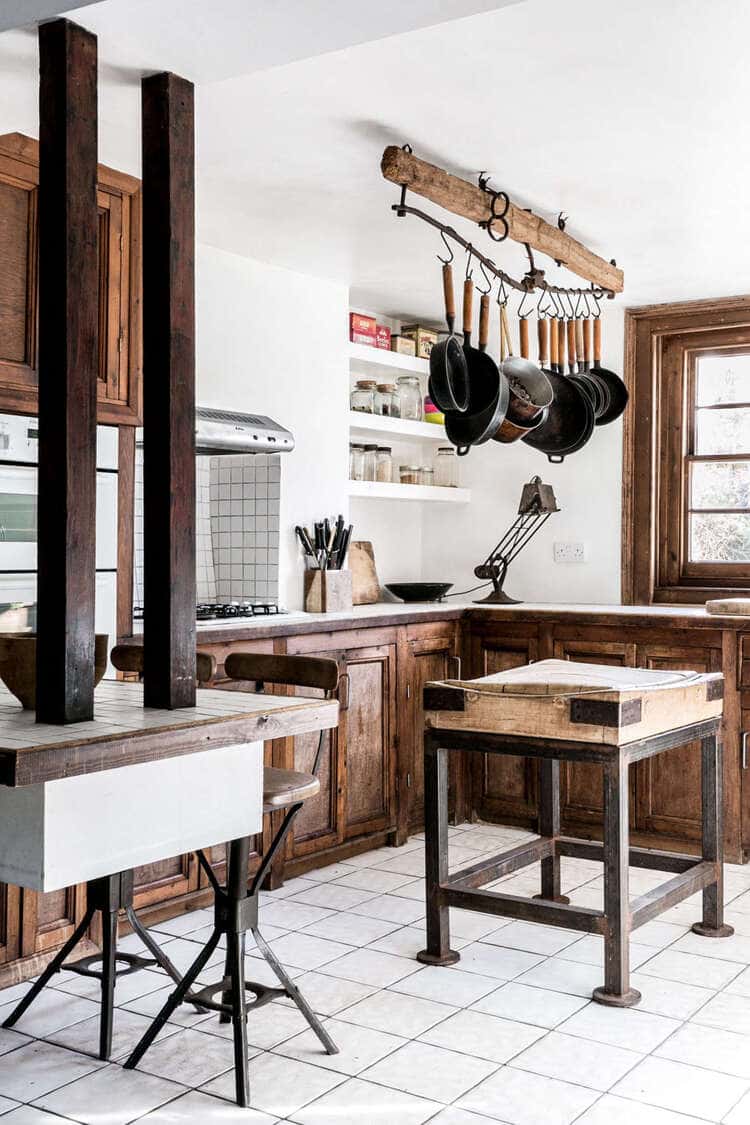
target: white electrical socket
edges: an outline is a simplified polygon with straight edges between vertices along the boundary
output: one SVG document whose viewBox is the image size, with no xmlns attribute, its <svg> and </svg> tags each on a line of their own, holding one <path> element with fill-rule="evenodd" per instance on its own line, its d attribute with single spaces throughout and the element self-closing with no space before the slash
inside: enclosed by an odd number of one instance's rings
<svg viewBox="0 0 750 1125">
<path fill-rule="evenodd" d="M 554 542 L 553 547 L 553 557 L 555 563 L 584 563 L 586 558 L 585 544 L 581 542 Z"/>
</svg>

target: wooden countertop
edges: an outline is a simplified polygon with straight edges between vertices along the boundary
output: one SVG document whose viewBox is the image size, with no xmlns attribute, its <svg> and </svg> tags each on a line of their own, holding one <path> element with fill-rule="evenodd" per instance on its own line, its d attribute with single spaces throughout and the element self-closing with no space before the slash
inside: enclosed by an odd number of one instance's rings
<svg viewBox="0 0 750 1125">
<path fill-rule="evenodd" d="M 202 645 L 316 633 L 323 633 L 379 626 L 383 627 L 422 622 L 457 620 L 494 624 L 500 621 L 519 622 L 538 620 L 600 624 L 623 624 L 636 626 L 665 625 L 677 628 L 701 628 L 750 630 L 750 617 L 707 614 L 703 606 L 548 603 L 524 603 L 508 606 L 490 606 L 467 602 L 445 603 L 384 603 L 355 607 L 350 611 L 328 614 L 313 614 L 294 612 L 274 618 L 259 618 L 198 625 L 197 642 Z M 142 635 L 139 630 L 135 635 L 122 639 L 126 643 L 141 643 Z"/>
<path fill-rule="evenodd" d="M 96 688 L 94 721 L 60 726 L 35 722 L 35 712 L 23 710 L 15 698 L 0 684 L 0 785 L 25 786 L 233 745 L 279 738 L 335 727 L 338 721 L 338 701 L 200 689 L 196 707 L 170 711 L 142 708 L 143 690 L 140 684 L 106 680 Z"/>
</svg>

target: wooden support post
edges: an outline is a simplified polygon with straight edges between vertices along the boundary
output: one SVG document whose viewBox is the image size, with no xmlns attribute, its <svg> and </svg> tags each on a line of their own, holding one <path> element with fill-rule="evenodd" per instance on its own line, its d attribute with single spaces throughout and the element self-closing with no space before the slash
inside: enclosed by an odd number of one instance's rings
<svg viewBox="0 0 750 1125">
<path fill-rule="evenodd" d="M 427 199 L 460 217 L 479 223 L 491 218 L 491 194 L 419 158 L 397 146 L 388 146 L 383 153 L 381 168 L 384 178 Z M 572 272 L 598 286 L 616 293 L 622 292 L 624 285 L 624 272 L 594 253 L 578 241 L 534 214 L 510 203 L 505 216 L 508 226 L 508 236 L 516 242 L 524 243 L 561 263 Z"/>
<path fill-rule="evenodd" d="M 196 646 L 195 507 L 194 200 L 194 119 L 192 83 L 170 73 L 160 73 L 142 80 L 142 102 L 144 409 L 144 704 L 156 708 L 190 707 L 195 703 Z"/>
<path fill-rule="evenodd" d="M 98 347 L 97 76 L 97 37 L 63 18 L 43 25 L 39 29 L 40 66 L 39 306 L 39 396 L 37 700 L 36 713 L 39 722 L 66 723 L 93 719 L 96 486 L 96 408 Z"/>
</svg>

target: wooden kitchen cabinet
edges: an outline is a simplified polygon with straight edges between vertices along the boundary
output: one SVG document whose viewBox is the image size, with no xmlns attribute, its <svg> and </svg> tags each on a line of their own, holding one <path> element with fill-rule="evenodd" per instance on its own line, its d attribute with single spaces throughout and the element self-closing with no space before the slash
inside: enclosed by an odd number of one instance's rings
<svg viewBox="0 0 750 1125">
<path fill-rule="evenodd" d="M 141 357 L 140 180 L 100 165 L 98 176 L 99 257 L 99 319 L 98 422 L 123 425 L 138 423 L 140 415 Z M 35 414 L 37 409 L 37 364 L 38 346 L 37 313 L 38 225 L 37 221 L 38 169 L 38 141 L 14 132 L 0 136 L 0 411 Z"/>
<path fill-rule="evenodd" d="M 397 842 L 404 843 L 410 832 L 420 831 L 424 825 L 424 789 L 423 740 L 424 724 L 423 689 L 426 682 L 442 680 L 460 675 L 460 655 L 458 649 L 458 632 L 455 622 L 410 625 L 400 632 L 398 647 L 398 672 L 397 695 L 399 720 L 398 755 L 399 828 Z M 456 804 L 456 790 L 460 788 L 456 764 L 451 762 L 449 786 L 449 812 L 454 813 Z"/>
<path fill-rule="evenodd" d="M 471 770 L 472 800 L 474 810 L 480 819 L 526 826 L 536 824 L 538 795 L 538 768 L 536 762 L 521 756 L 478 754 L 472 754 Z M 535 624 L 514 626 L 511 630 L 478 627 L 470 636 L 471 669 L 468 673 L 472 678 L 491 674 L 522 666 L 541 658 L 539 629 Z"/>
</svg>

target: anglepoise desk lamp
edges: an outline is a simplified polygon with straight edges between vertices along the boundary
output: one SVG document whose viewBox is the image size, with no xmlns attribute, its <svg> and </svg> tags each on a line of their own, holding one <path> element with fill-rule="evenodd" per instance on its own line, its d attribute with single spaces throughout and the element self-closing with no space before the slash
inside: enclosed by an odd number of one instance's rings
<svg viewBox="0 0 750 1125">
<path fill-rule="evenodd" d="M 542 482 L 540 476 L 536 476 L 523 487 L 517 517 L 485 561 L 475 568 L 474 575 L 481 580 L 490 580 L 493 585 L 493 591 L 482 599 L 476 599 L 475 604 L 519 604 L 519 600 L 511 597 L 503 591 L 503 585 L 509 565 L 544 524 L 552 513 L 559 511 L 552 487 Z"/>
</svg>

